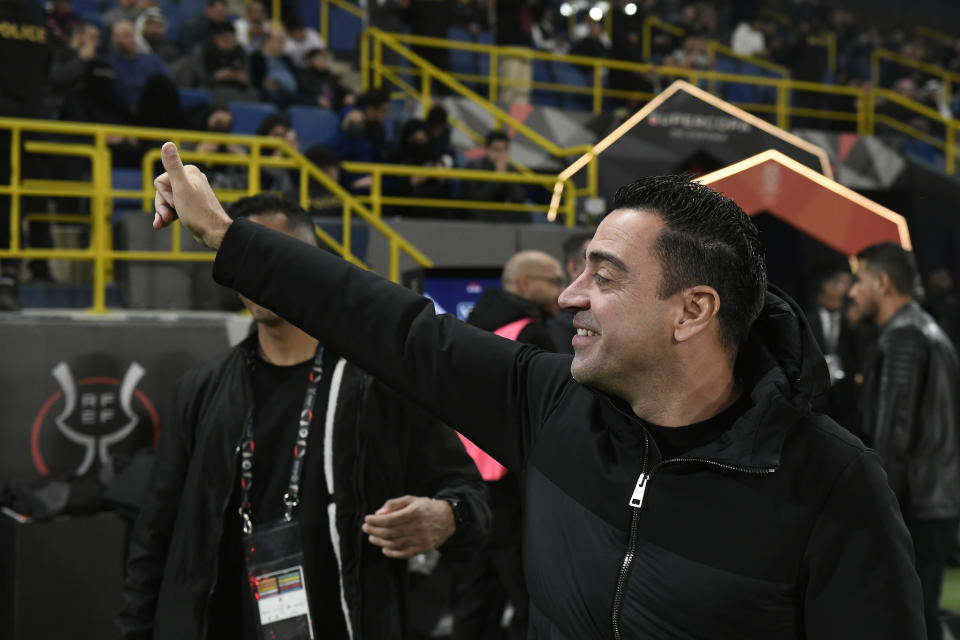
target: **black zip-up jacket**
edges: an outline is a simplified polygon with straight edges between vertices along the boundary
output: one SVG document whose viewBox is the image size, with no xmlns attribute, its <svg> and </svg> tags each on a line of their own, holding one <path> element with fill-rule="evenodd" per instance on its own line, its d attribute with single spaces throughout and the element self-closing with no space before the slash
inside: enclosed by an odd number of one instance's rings
<svg viewBox="0 0 960 640">
<path fill-rule="evenodd" d="M 900 501 L 905 517 L 919 519 L 944 519 L 960 516 L 960 458 L 957 429 L 960 418 L 957 395 L 960 384 L 957 355 L 950 340 L 933 319 L 915 302 L 910 302 L 895 313 L 882 327 L 877 346 L 865 369 L 865 380 L 861 398 L 864 440 L 878 452 L 886 470 L 891 488 Z"/>
<path fill-rule="evenodd" d="M 325 474 L 334 478 L 335 525 L 330 537 L 338 554 L 343 601 L 323 604 L 345 608 L 353 639 L 377 640 L 402 638 L 405 634 L 406 561 L 389 559 L 367 540 L 360 527 L 364 516 L 377 510 L 386 500 L 407 494 L 461 499 L 475 519 L 473 525 L 460 528 L 441 548 L 446 554 L 463 555 L 480 546 L 490 520 L 484 484 L 453 430 L 389 390 L 355 366 L 334 355 L 329 395 L 317 414 L 333 399 L 336 403 L 332 434 L 325 429 L 311 429 L 301 486 L 303 498 L 298 513 L 306 531 L 318 527 L 307 522 L 318 519 L 317 509 L 327 510 L 326 504 L 312 504 L 309 495 L 325 495 Z M 244 421 L 252 403 L 252 383 L 247 359 L 256 339 L 254 334 L 220 360 L 187 373 L 177 384 L 174 419 L 162 430 L 147 497 L 131 538 L 123 607 L 117 621 L 124 639 L 203 640 L 211 630 L 207 614 L 217 575 L 216 561 L 228 504 L 238 479 L 238 455 Z"/>
<path fill-rule="evenodd" d="M 810 413 L 808 396 L 827 384 L 826 367 L 795 304 L 769 294 L 740 371 L 754 405 L 719 439 L 675 461 L 662 461 L 644 426 L 623 403 L 575 382 L 569 372 L 571 359 L 491 335 L 447 316 L 436 316 L 428 300 L 278 233 L 239 219 L 228 229 L 215 262 L 215 278 L 326 341 L 395 389 L 426 406 L 508 467 L 525 472 L 524 569 L 530 595 L 531 636 L 546 639 L 790 638 L 919 640 L 925 636 L 919 580 L 913 565 L 911 542 L 876 454 L 825 416 Z M 630 504 L 644 475 L 642 507 Z"/>
</svg>

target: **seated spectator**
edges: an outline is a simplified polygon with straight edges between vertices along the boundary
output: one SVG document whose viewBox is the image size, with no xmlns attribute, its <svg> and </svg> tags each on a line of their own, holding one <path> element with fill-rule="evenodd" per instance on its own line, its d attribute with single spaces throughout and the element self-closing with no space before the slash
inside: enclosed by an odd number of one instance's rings
<svg viewBox="0 0 960 640">
<path fill-rule="evenodd" d="M 157 7 L 150 7 L 141 13 L 135 23 L 135 34 L 138 51 L 142 53 L 153 54 L 160 58 L 165 64 L 172 65 L 181 59 L 181 54 L 178 48 L 167 40 L 166 36 L 167 26 L 167 20 L 162 11 Z"/>
<path fill-rule="evenodd" d="M 554 20 L 553 8 L 550 6 L 544 6 L 541 10 L 539 19 L 534 22 L 531 26 L 531 32 L 534 48 L 545 51 L 557 54 L 565 54 L 569 51 L 570 47 L 569 43 L 557 29 Z"/>
<path fill-rule="evenodd" d="M 364 110 L 358 106 L 344 108 L 341 114 L 340 126 L 332 144 L 332 148 L 339 162 L 379 162 L 383 156 L 383 150 L 369 141 L 366 135 L 367 122 Z M 352 193 L 356 194 L 369 192 L 372 181 L 371 175 L 360 175 L 342 170 L 340 178 L 342 186 Z"/>
<path fill-rule="evenodd" d="M 357 101 L 358 106 L 362 109 L 365 117 L 365 137 L 377 150 L 380 155 L 384 154 L 389 146 L 386 131 L 385 124 L 389 114 L 389 108 L 390 96 L 389 92 L 383 89 L 375 89 L 362 94 Z"/>
<path fill-rule="evenodd" d="M 261 189 L 281 194 L 286 197 L 299 201 L 299 192 L 297 176 L 293 170 L 277 167 L 262 167 L 261 172 Z M 291 127 L 289 119 L 285 116 L 276 114 L 267 116 L 258 127 L 256 135 L 284 139 L 294 150 L 298 150 L 299 146 L 295 130 Z M 286 153 L 281 149 L 276 149 L 272 155 L 282 158 Z"/>
<path fill-rule="evenodd" d="M 570 55 L 576 55 L 592 57 L 608 57 L 611 49 L 611 42 L 605 31 L 601 22 L 589 18 L 585 21 L 585 25 L 579 25 L 577 31 L 581 34 L 575 41 L 570 51 Z"/>
<path fill-rule="evenodd" d="M 329 68 L 327 51 L 318 47 L 307 54 L 307 67 L 297 72 L 297 82 L 301 96 L 306 103 L 318 105 L 338 112 L 344 105 L 344 100 L 349 92 L 340 82 L 339 76 Z"/>
<path fill-rule="evenodd" d="M 216 103 L 226 103 L 236 100 L 255 100 L 258 94 L 251 87 L 247 72 L 247 59 L 244 50 L 237 44 L 235 30 L 229 21 L 210 24 L 210 38 L 203 45 L 200 55 L 202 86 L 210 91 Z"/>
<path fill-rule="evenodd" d="M 111 64 L 100 58 L 96 57 L 86 64 L 82 83 L 78 89 L 67 94 L 61 113 L 61 120 L 116 125 L 131 125 L 131 111 L 126 103 L 117 93 L 115 71 Z M 108 135 L 107 140 L 114 166 L 138 167 L 142 156 L 142 150 L 137 140 L 120 136 Z"/>
<path fill-rule="evenodd" d="M 261 99 L 273 103 L 282 108 L 298 102 L 298 87 L 293 65 L 284 55 L 286 36 L 282 28 L 278 26 L 272 26 L 269 30 L 267 39 L 264 43 L 262 49 L 251 56 L 251 79 L 255 88 L 260 92 Z"/>
<path fill-rule="evenodd" d="M 404 125 L 396 148 L 389 156 L 388 161 L 394 164 L 409 165 L 423 167 L 438 168 L 444 166 L 439 156 L 434 154 L 432 147 L 427 123 L 419 119 L 410 119 Z M 383 191 L 389 195 L 401 197 L 437 199 L 450 198 L 450 188 L 447 182 L 438 178 L 414 175 L 409 177 L 393 177 L 386 181 Z M 440 209 L 424 208 L 417 212 L 416 217 L 444 217 L 449 217 Z M 397 207 L 393 213 L 413 216 L 412 209 L 408 207 Z"/>
<path fill-rule="evenodd" d="M 761 20 L 755 19 L 752 21 L 741 21 L 734 30 L 731 36 L 731 48 L 736 52 L 743 55 L 761 57 L 767 55 L 767 46 L 763 28 L 763 24 Z"/>
<path fill-rule="evenodd" d="M 65 94 L 79 90 L 83 83 L 87 64 L 97 56 L 100 44 L 100 29 L 94 24 L 87 22 L 78 22 L 73 25 L 70 36 L 69 46 L 57 49 L 54 53 L 50 69 L 49 79 L 52 89 L 61 98 Z"/>
<path fill-rule="evenodd" d="M 465 29 L 471 34 L 475 36 L 479 33 L 489 28 L 489 13 L 487 3 L 479 0 L 456 0 L 453 10 L 451 25 L 460 27 Z"/>
<path fill-rule="evenodd" d="M 193 125 L 186 116 L 181 105 L 178 89 L 170 78 L 161 74 L 154 74 L 148 78 L 145 84 L 137 107 L 133 115 L 133 123 L 139 126 L 181 130 L 192 129 Z"/>
<path fill-rule="evenodd" d="M 239 190 L 246 189 L 248 184 L 248 169 L 243 166 L 229 164 L 197 163 L 208 179 L 214 189 L 224 189 Z M 230 134 L 233 126 L 233 114 L 227 106 L 214 104 L 210 109 L 204 120 L 204 130 L 219 134 Z M 196 145 L 196 151 L 203 153 L 219 153 L 237 156 L 248 156 L 248 150 L 239 144 L 208 141 L 204 141 Z"/>
<path fill-rule="evenodd" d="M 343 208 L 342 200 L 315 179 L 311 179 L 309 189 L 309 213 L 314 216 L 324 216 L 341 217 Z M 339 184 L 341 171 L 336 155 L 331 148 L 325 145 L 314 145 L 305 151 L 304 155 L 322 172 L 334 182 Z"/>
<path fill-rule="evenodd" d="M 179 47 L 184 54 L 189 55 L 201 44 L 207 41 L 210 36 L 210 26 L 214 23 L 229 22 L 230 18 L 226 0 L 208 0 L 204 12 L 193 19 L 183 24 L 178 41 Z"/>
<path fill-rule="evenodd" d="M 515 203 L 522 203 L 526 201 L 524 186 L 517 183 L 504 183 L 488 181 L 464 181 L 463 186 L 463 194 L 465 199 L 477 201 Z M 488 133 L 485 139 L 485 153 L 483 157 L 469 161 L 466 168 L 504 173 L 513 171 L 509 161 L 509 139 L 505 132 L 496 130 Z M 529 214 L 513 212 L 492 212 L 476 211 L 472 217 L 477 220 L 500 222 L 526 222 L 530 220 Z"/>
<path fill-rule="evenodd" d="M 268 35 L 269 20 L 266 3 L 262 0 L 252 0 L 246 4 L 245 17 L 238 19 L 235 24 L 238 42 L 248 54 L 260 50 Z"/>
<path fill-rule="evenodd" d="M 451 138 L 452 132 L 449 122 L 449 117 L 446 109 L 439 105 L 435 105 L 430 109 L 426 120 L 431 148 L 431 153 L 444 167 L 451 168 L 458 165 L 456 151 L 453 147 Z"/>
<path fill-rule="evenodd" d="M 710 62 L 708 50 L 706 42 L 700 38 L 695 36 L 690 36 L 684 39 L 682 47 L 674 52 L 664 60 L 664 64 L 668 66 L 675 66 L 695 70 L 709 70 Z"/>
<path fill-rule="evenodd" d="M 300 19 L 292 16 L 287 22 L 287 37 L 284 48 L 284 54 L 296 68 L 305 68 L 307 63 L 306 59 L 308 53 L 319 48 L 323 49 L 325 45 L 323 39 L 315 29 L 305 27 Z"/>
<path fill-rule="evenodd" d="M 70 34 L 75 23 L 81 21 L 80 16 L 75 12 L 72 4 L 72 0 L 52 0 L 45 6 L 45 15 L 48 29 L 53 39 L 54 46 L 65 45 L 69 44 Z M 9 63 L 9 60 L 3 63 Z"/>
<path fill-rule="evenodd" d="M 111 40 L 113 53 L 106 59 L 114 69 L 117 93 L 131 111 L 138 104 L 142 90 L 147 78 L 154 74 L 170 75 L 162 60 L 153 54 L 138 53 L 137 49 L 133 24 L 127 20 L 120 20 L 114 26 Z"/>
<path fill-rule="evenodd" d="M 102 18 L 102 25 L 104 30 L 108 35 L 112 35 L 112 29 L 115 23 L 121 20 L 125 20 L 134 23 L 141 14 L 142 8 L 137 0 L 117 0 L 116 6 L 103 13 Z"/>
</svg>

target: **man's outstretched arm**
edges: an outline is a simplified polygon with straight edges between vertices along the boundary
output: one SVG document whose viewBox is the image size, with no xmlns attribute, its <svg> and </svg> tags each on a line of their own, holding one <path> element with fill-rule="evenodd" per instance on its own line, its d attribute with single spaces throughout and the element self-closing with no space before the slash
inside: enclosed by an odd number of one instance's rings
<svg viewBox="0 0 960 640">
<path fill-rule="evenodd" d="M 569 381 L 569 357 L 547 354 L 471 327 L 448 316 L 436 316 L 431 301 L 316 248 L 247 220 L 230 221 L 199 169 L 183 166 L 172 143 L 166 144 L 162 158 L 167 172 L 157 179 L 155 228 L 161 228 L 178 217 L 199 240 L 210 247 L 219 249 L 214 269 L 215 279 L 295 324 L 341 355 L 455 427 L 506 466 L 519 469 L 539 425 Z"/>
</svg>

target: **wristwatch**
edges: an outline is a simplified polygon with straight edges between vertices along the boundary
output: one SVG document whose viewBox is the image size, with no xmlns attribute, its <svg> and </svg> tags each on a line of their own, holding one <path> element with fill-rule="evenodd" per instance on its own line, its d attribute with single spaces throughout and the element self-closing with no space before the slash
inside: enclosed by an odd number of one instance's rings
<svg viewBox="0 0 960 640">
<path fill-rule="evenodd" d="M 461 531 L 461 527 L 466 527 L 472 524 L 472 512 L 467 503 L 459 498 L 447 496 L 440 499 L 449 503 L 451 507 L 455 522 L 456 531 Z"/>
</svg>

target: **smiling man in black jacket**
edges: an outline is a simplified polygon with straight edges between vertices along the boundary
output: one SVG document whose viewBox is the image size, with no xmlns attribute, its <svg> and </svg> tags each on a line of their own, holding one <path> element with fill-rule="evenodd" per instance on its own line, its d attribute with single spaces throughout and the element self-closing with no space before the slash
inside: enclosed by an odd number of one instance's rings
<svg viewBox="0 0 960 640">
<path fill-rule="evenodd" d="M 423 404 L 509 468 L 525 473 L 524 566 L 530 597 L 530 620 L 533 637 L 555 639 L 776 638 L 917 640 L 924 637 L 922 601 L 910 540 L 876 454 L 828 418 L 811 412 L 809 399 L 827 385 L 827 370 L 795 303 L 767 290 L 759 234 L 739 206 L 704 187 L 677 177 L 642 179 L 621 190 L 589 245 L 586 271 L 561 295 L 560 305 L 576 310 L 576 357 L 551 354 L 488 334 L 433 312 L 432 303 L 383 279 L 243 221 L 230 222 L 198 169 L 182 166 L 174 144 L 166 144 L 163 157 L 167 173 L 157 178 L 156 229 L 179 217 L 205 245 L 219 249 L 214 277 L 326 341 L 399 391 Z M 315 293 L 309 300 L 298 294 L 306 286 Z"/>
</svg>

